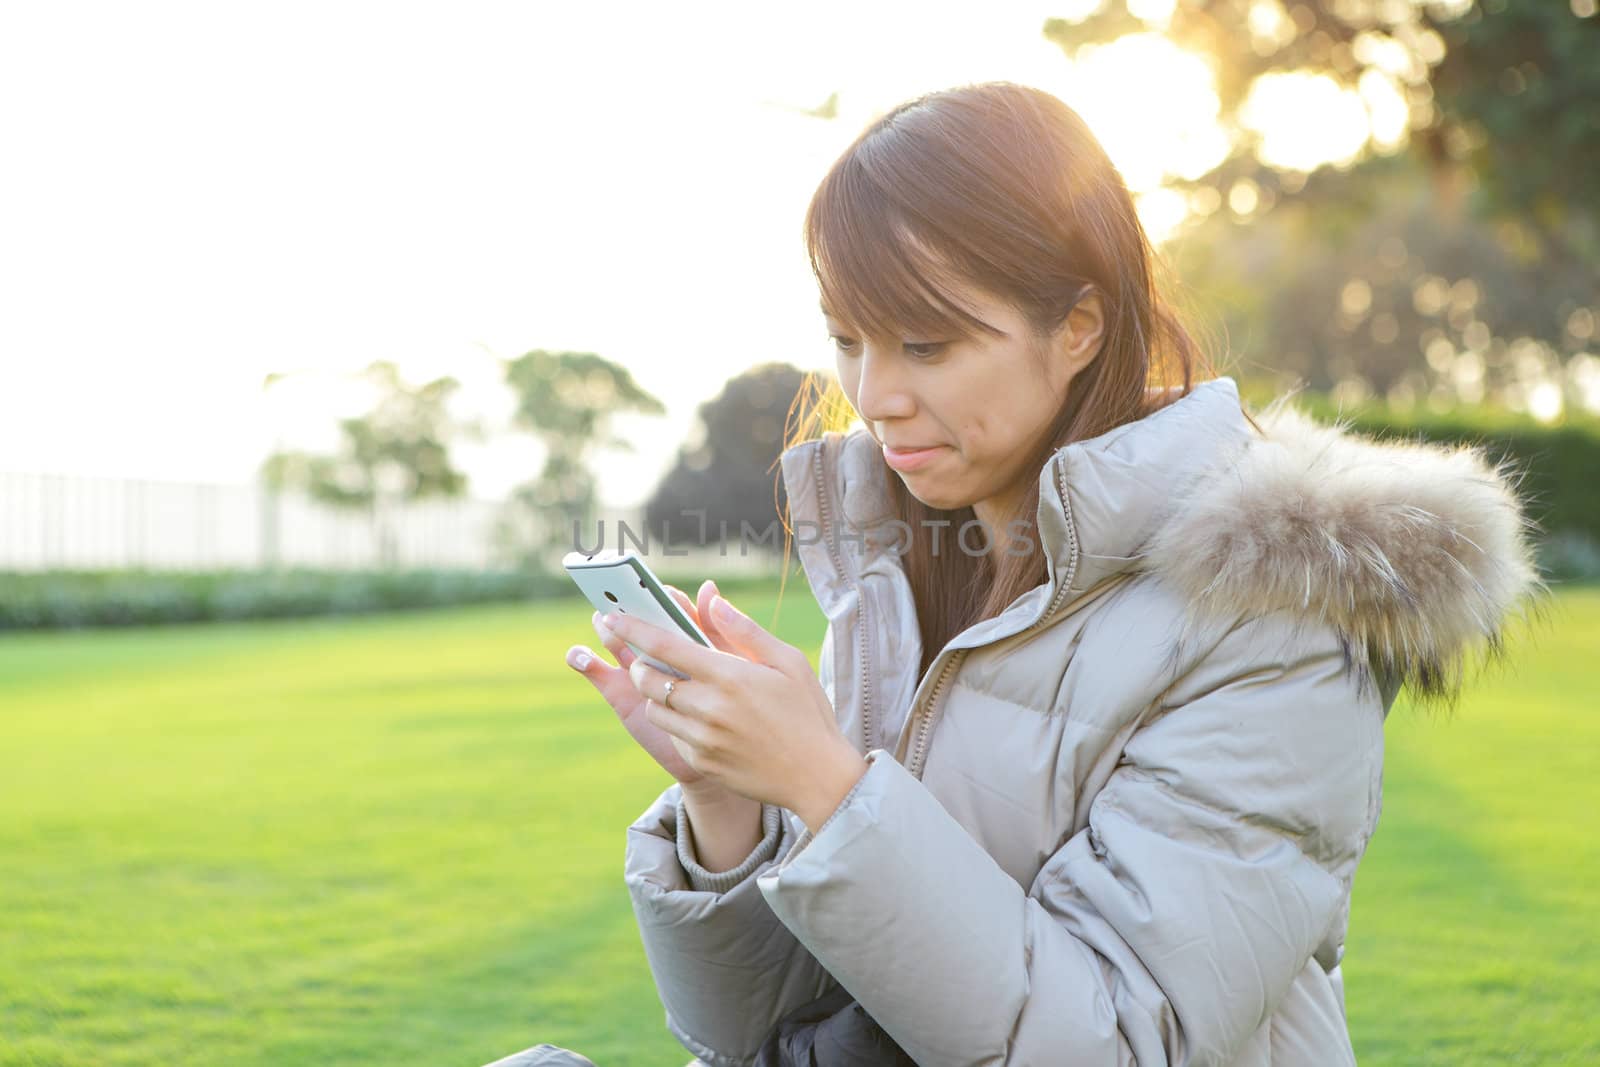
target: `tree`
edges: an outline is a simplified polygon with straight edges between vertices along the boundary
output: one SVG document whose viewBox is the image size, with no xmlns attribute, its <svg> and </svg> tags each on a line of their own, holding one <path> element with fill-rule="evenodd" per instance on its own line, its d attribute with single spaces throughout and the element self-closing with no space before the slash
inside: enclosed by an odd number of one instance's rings
<svg viewBox="0 0 1600 1067">
<path fill-rule="evenodd" d="M 1591 191 L 1600 161 L 1600 21 L 1590 0 L 1287 0 L 1176 0 L 1167 18 L 1135 18 L 1125 0 L 1109 0 L 1082 21 L 1047 20 L 1043 34 L 1071 56 L 1131 32 L 1157 32 L 1210 62 L 1231 149 L 1212 172 L 1171 184 L 1197 204 L 1224 205 L 1241 188 L 1243 208 L 1199 213 L 1173 243 L 1181 273 L 1224 302 L 1230 337 L 1241 339 L 1248 366 L 1358 398 L 1375 390 L 1401 406 L 1425 397 L 1435 408 L 1487 400 L 1553 417 L 1574 401 L 1593 407 L 1600 395 L 1600 364 L 1590 352 L 1600 311 L 1594 279 L 1600 274 L 1600 200 Z M 1326 78 L 1357 93 L 1372 115 L 1383 100 L 1402 101 L 1404 129 L 1390 144 L 1370 140 L 1355 159 L 1307 173 L 1263 159 L 1261 135 L 1247 122 L 1253 94 L 1274 92 L 1272 78 L 1290 73 Z"/>
<path fill-rule="evenodd" d="M 628 411 L 657 415 L 665 412 L 662 402 L 638 386 L 626 368 L 589 352 L 553 352 L 540 349 L 504 362 L 505 378 L 516 396 L 513 425 L 534 435 L 544 447 L 546 459 L 538 477 L 514 489 L 496 534 L 502 547 L 529 568 L 545 570 L 551 555 L 570 542 L 574 522 L 580 530 L 589 528 L 597 513 L 597 496 L 587 457 L 598 447 L 635 451 L 631 442 L 610 432 L 611 417 Z"/>
<path fill-rule="evenodd" d="M 340 419 L 340 447 L 332 455 L 290 450 L 276 451 L 263 462 L 259 475 L 271 489 L 297 488 L 332 506 L 367 511 L 381 565 L 394 566 L 398 555 L 392 523 L 392 511 L 400 502 L 431 497 L 457 497 L 465 492 L 468 478 L 451 464 L 448 444 L 459 435 L 478 435 L 481 431 L 476 423 L 457 419 L 448 411 L 448 402 L 460 384 L 448 375 L 414 388 L 404 381 L 394 363 L 380 360 L 369 365 L 359 376 L 378 389 L 373 408 L 364 415 Z M 286 375 L 269 373 L 262 386 L 268 390 Z"/>
<path fill-rule="evenodd" d="M 1548 263 L 1532 271 L 1518 244 L 1478 218 L 1440 213 L 1425 175 L 1414 165 L 1369 169 L 1336 214 L 1291 198 L 1260 219 L 1240 220 L 1219 212 L 1176 240 L 1172 252 L 1178 275 L 1198 280 L 1220 306 L 1230 342 L 1245 361 L 1241 375 L 1274 378 L 1273 391 L 1300 383 L 1354 402 L 1377 392 L 1399 408 L 1425 401 L 1436 409 L 1486 402 L 1554 417 L 1565 407 L 1591 406 L 1595 360 L 1583 351 L 1594 339 L 1597 309 L 1593 274 Z"/>
<path fill-rule="evenodd" d="M 781 544 L 778 523 L 787 499 L 775 465 L 782 447 L 787 416 L 806 379 L 805 373 L 790 364 L 773 362 L 759 365 L 727 381 L 717 396 L 701 405 L 691 437 L 680 449 L 675 463 L 646 503 L 645 524 L 651 538 L 663 536 L 669 546 L 716 544 L 729 554 L 756 548 L 755 541 L 773 529 L 774 545 Z M 743 523 L 749 523 L 751 542 L 742 548 Z"/>
<path fill-rule="evenodd" d="M 1600 208 L 1593 193 L 1593 175 L 1600 172 L 1600 24 L 1594 0 L 1176 0 L 1166 20 L 1131 15 L 1127 0 L 1103 0 L 1099 10 L 1082 20 L 1048 19 L 1041 32 L 1070 56 L 1133 32 L 1160 32 L 1179 46 L 1210 60 L 1231 150 L 1214 172 L 1178 186 L 1227 190 L 1240 181 L 1250 182 L 1266 204 L 1286 196 L 1339 195 L 1340 182 L 1321 189 L 1306 187 L 1304 173 L 1262 161 L 1259 134 L 1245 119 L 1246 103 L 1255 91 L 1270 91 L 1270 77 L 1292 72 L 1320 75 L 1359 93 L 1371 110 L 1384 100 L 1402 102 L 1409 136 L 1400 143 L 1431 171 L 1443 207 L 1453 211 L 1469 205 L 1484 216 L 1528 225 L 1544 256 L 1600 262 Z"/>
</svg>

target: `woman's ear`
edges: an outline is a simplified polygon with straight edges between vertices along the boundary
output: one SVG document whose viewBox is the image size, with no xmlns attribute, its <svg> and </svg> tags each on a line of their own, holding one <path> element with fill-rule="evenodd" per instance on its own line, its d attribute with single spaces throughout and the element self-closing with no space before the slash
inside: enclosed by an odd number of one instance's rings
<svg viewBox="0 0 1600 1067">
<path fill-rule="evenodd" d="M 1073 307 L 1058 332 L 1057 354 L 1064 362 L 1063 370 L 1073 377 L 1090 363 L 1100 351 L 1104 340 L 1105 321 L 1103 305 L 1099 291 L 1091 288 Z"/>
</svg>

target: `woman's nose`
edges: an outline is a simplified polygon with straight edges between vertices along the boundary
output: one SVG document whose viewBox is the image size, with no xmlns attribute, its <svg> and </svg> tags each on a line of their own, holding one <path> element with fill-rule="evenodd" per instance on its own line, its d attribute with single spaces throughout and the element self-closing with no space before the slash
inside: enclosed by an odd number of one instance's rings
<svg viewBox="0 0 1600 1067">
<path fill-rule="evenodd" d="M 875 352 L 871 346 L 864 345 L 857 388 L 857 409 L 863 419 L 870 422 L 886 421 L 914 414 L 915 404 L 902 375 L 902 369 L 894 354 L 879 348 Z"/>
</svg>

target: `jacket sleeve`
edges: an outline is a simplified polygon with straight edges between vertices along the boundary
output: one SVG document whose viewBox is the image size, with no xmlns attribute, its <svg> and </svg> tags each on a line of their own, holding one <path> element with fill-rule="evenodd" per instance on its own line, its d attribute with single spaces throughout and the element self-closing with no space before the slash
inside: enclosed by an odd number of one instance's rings
<svg viewBox="0 0 1600 1067">
<path fill-rule="evenodd" d="M 1118 764 L 1091 803 L 1086 826 L 1059 845 L 1025 892 L 889 752 L 875 748 L 860 784 L 813 836 L 808 833 L 757 881 L 772 909 L 879 1025 L 919 1064 L 1225 1064 L 1268 1036 L 1263 1024 L 1306 968 L 1340 911 L 1376 814 L 1383 723 L 1379 698 L 1357 686 L 1329 632 L 1254 621 L 1232 629 L 1217 651 L 1185 676 L 1129 736 Z M 1326 1054 L 1316 1062 L 1338 1063 L 1349 1039 L 1330 986 L 1309 1014 L 1319 1031 L 1302 1039 Z"/>
<path fill-rule="evenodd" d="M 775 916 L 757 888 L 756 877 L 784 859 L 804 826 L 784 809 L 766 803 L 762 807 L 763 838 L 737 868 L 712 874 L 699 863 L 679 784 L 673 782 L 628 829 L 624 873 L 644 950 L 664 1008 L 666 1027 L 689 1051 L 711 1067 L 748 1064 L 778 1020 L 794 1009 L 838 987 L 838 983 Z M 830 672 L 829 638 L 825 636 L 820 670 Z"/>
</svg>

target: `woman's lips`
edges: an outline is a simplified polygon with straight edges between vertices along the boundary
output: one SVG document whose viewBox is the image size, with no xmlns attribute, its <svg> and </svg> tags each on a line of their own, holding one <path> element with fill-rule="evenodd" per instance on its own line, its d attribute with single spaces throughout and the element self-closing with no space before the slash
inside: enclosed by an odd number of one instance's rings
<svg viewBox="0 0 1600 1067">
<path fill-rule="evenodd" d="M 898 450 L 885 445 L 883 451 L 886 463 L 893 469 L 903 472 L 913 471 L 932 461 L 945 446 L 939 445 L 916 449 Z"/>
</svg>

